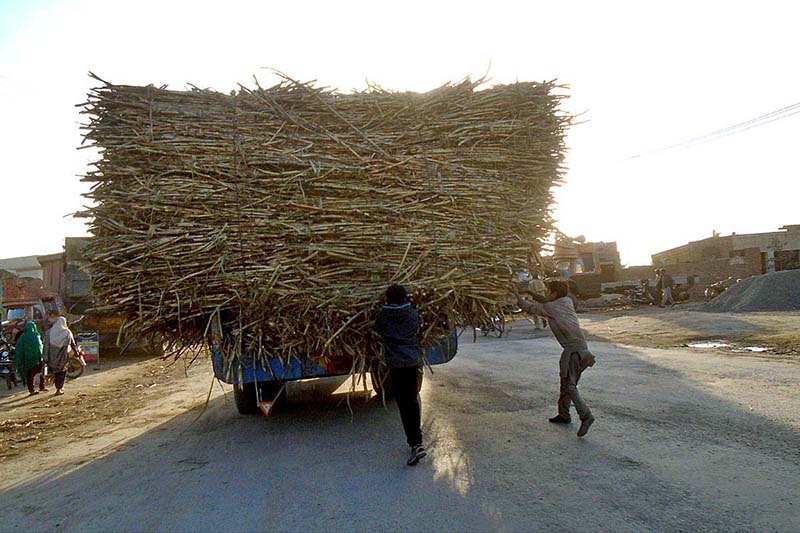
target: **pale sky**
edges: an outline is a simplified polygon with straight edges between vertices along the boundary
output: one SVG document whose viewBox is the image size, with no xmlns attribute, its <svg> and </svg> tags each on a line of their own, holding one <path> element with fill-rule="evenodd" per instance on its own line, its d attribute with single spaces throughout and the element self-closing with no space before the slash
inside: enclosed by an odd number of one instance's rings
<svg viewBox="0 0 800 533">
<path fill-rule="evenodd" d="M 92 85 L 88 70 L 116 84 L 167 84 L 174 89 L 185 89 L 188 83 L 227 92 L 256 75 L 264 86 L 274 80 L 263 67 L 274 67 L 300 80 L 312 80 L 345 91 L 364 88 L 366 79 L 393 90 L 429 90 L 449 80 L 488 73 L 493 83 L 555 79 L 571 86 L 567 110 L 584 113 L 585 122 L 569 131 L 567 184 L 556 193 L 558 226 L 564 233 L 618 243 L 624 264 L 648 264 L 653 253 L 711 235 L 712 230 L 741 233 L 776 230 L 781 225 L 799 223 L 800 114 L 712 142 L 628 159 L 800 102 L 798 7 L 792 2 L 563 2 L 470 2 L 402 1 L 246 2 L 66 0 L 0 1 L 0 173 L 3 227 L 0 257 L 60 252 L 64 237 L 86 234 L 81 221 L 63 217 L 81 207 L 86 186 L 75 176 L 84 172 L 89 152 L 74 150 L 80 144 L 78 105 Z"/>
</svg>

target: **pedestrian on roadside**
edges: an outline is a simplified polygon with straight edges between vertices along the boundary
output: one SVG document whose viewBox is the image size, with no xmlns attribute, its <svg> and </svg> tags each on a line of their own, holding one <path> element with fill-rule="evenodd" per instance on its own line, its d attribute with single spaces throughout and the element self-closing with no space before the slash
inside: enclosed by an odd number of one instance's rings
<svg viewBox="0 0 800 533">
<path fill-rule="evenodd" d="M 570 299 L 567 281 L 557 279 L 546 282 L 548 294 L 543 296 L 528 292 L 527 294 L 535 301 L 529 301 L 521 294 L 516 286 L 512 285 L 520 306 L 525 312 L 538 314 L 548 317 L 550 328 L 563 350 L 559 361 L 560 393 L 558 401 L 558 414 L 548 420 L 552 423 L 561 424 L 571 424 L 570 403 L 574 404 L 581 421 L 577 436 L 584 437 L 595 420 L 586 402 L 581 398 L 577 388 L 582 372 L 595 363 L 595 357 L 589 350 L 571 298 Z"/>
<path fill-rule="evenodd" d="M 535 273 L 533 276 L 528 289 L 532 292 L 543 296 L 547 294 L 547 290 L 544 282 L 539 274 Z M 535 330 L 545 329 L 547 325 L 546 318 L 543 316 L 535 314 L 532 316 Z"/>
<path fill-rule="evenodd" d="M 25 325 L 24 330 L 17 340 L 15 347 L 15 362 L 17 366 L 17 371 L 22 381 L 26 382 L 29 393 L 29 397 L 40 393 L 34 389 L 34 379 L 36 374 L 42 372 L 43 364 L 42 360 L 43 354 L 43 347 L 41 337 L 34 321 L 28 321 Z M 43 390 L 43 381 L 40 377 L 39 387 Z"/>
<path fill-rule="evenodd" d="M 655 302 L 653 295 L 653 289 L 650 285 L 649 279 L 640 279 L 640 284 L 642 295 L 644 299 L 649 305 L 653 305 Z"/>
<path fill-rule="evenodd" d="M 655 291 L 655 296 L 656 304 L 662 307 L 661 303 L 663 298 L 663 269 L 658 268 L 654 270 L 656 276 Z"/>
<path fill-rule="evenodd" d="M 56 390 L 55 395 L 63 395 L 63 391 L 70 354 L 70 350 L 77 354 L 80 353 L 72 333 L 67 326 L 66 319 L 60 315 L 52 325 L 47 334 L 45 340 L 45 359 L 49 370 L 53 373 Z"/>
<path fill-rule="evenodd" d="M 662 296 L 661 307 L 665 307 L 667 304 L 672 305 L 676 305 L 672 296 L 672 290 L 674 286 L 674 281 L 671 275 L 661 268 Z"/>
<path fill-rule="evenodd" d="M 423 376 L 423 371 L 419 340 L 421 318 L 410 302 L 406 289 L 402 285 L 390 285 L 386 291 L 386 302 L 375 322 L 374 328 L 381 336 L 384 359 L 389 369 L 389 377 L 399 411 L 407 442 L 412 451 L 406 463 L 412 467 L 427 455 L 423 445 L 421 425 L 421 402 L 419 397 Z"/>
</svg>

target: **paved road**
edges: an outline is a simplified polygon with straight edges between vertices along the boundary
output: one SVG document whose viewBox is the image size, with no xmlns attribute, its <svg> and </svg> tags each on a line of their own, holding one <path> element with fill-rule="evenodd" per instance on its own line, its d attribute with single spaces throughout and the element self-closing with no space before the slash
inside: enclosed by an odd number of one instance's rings
<svg viewBox="0 0 800 533">
<path fill-rule="evenodd" d="M 404 466 L 406 451 L 395 407 L 354 399 L 352 418 L 340 395 L 325 395 L 321 384 L 314 391 L 293 389 L 290 404 L 270 419 L 237 416 L 229 398 L 217 397 L 199 422 L 195 411 L 173 418 L 103 458 L 53 472 L 5 490 L 2 530 L 140 531 L 311 530 L 710 531 L 800 531 L 800 364 L 784 361 L 681 350 L 664 351 L 595 343 L 599 364 L 586 373 L 581 387 L 598 420 L 585 440 L 575 438 L 576 427 L 554 427 L 545 421 L 553 413 L 557 386 L 557 346 L 549 337 L 518 326 L 507 339 L 463 339 L 458 358 L 427 376 L 423 392 L 425 433 L 432 454 L 415 469 Z"/>
</svg>

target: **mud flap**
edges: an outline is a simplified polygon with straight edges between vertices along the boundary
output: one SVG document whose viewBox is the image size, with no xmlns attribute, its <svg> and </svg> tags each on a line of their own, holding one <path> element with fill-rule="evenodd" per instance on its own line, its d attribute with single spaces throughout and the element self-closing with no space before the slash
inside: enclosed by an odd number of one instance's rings
<svg viewBox="0 0 800 533">
<path fill-rule="evenodd" d="M 285 389 L 285 384 L 283 384 L 273 399 L 269 400 L 257 400 L 258 407 L 261 411 L 265 417 L 269 417 L 273 407 L 278 400 Z M 256 389 L 258 390 L 258 386 Z"/>
</svg>

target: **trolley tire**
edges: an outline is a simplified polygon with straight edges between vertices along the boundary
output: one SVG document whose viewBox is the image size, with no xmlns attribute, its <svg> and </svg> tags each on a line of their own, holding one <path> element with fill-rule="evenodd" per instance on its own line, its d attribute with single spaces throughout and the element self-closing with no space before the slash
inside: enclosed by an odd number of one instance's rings
<svg viewBox="0 0 800 533">
<path fill-rule="evenodd" d="M 233 394 L 234 392 L 234 402 L 239 413 L 245 415 L 254 415 L 259 413 L 259 409 L 257 404 L 256 391 L 254 383 L 246 383 L 241 387 L 238 385 L 234 385 Z"/>
</svg>

